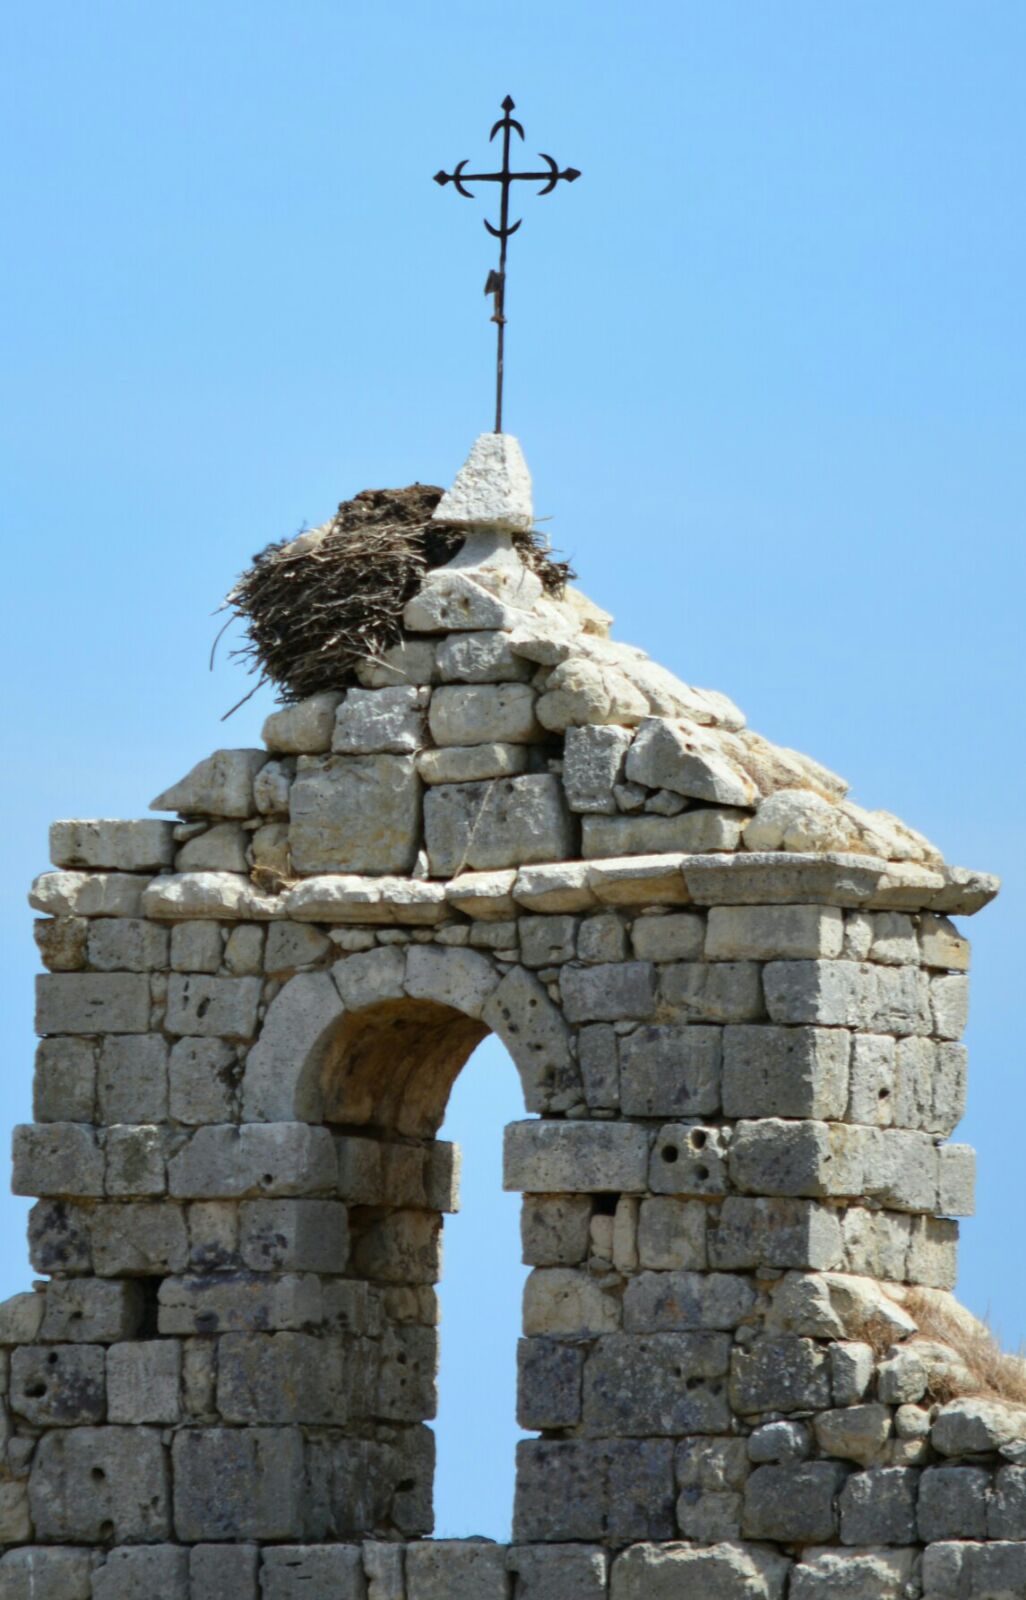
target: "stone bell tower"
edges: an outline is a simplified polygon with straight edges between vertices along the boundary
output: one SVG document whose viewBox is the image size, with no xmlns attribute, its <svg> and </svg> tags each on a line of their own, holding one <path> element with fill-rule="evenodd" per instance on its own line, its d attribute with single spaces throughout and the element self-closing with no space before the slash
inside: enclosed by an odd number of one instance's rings
<svg viewBox="0 0 1026 1600">
<path fill-rule="evenodd" d="M 217 750 L 155 800 L 165 820 L 56 822 L 53 866 L 33 887 L 41 953 L 34 1122 L 15 1133 L 15 1191 L 38 1197 L 29 1222 L 35 1288 L 0 1305 L 6 1389 L 0 1492 L 0 1600 L 941 1600 L 1026 1596 L 1026 1379 L 952 1298 L 958 1217 L 972 1209 L 973 1152 L 951 1140 L 964 1106 L 968 944 L 952 920 L 986 906 L 997 880 L 956 867 L 896 817 L 856 805 L 834 772 L 756 735 L 724 695 L 691 687 L 609 633 L 612 618 L 532 559 L 530 481 L 515 439 L 486 434 L 416 537 L 445 533 L 444 559 L 421 560 L 392 621 L 391 643 L 335 668 L 266 721 L 263 749 Z M 524 1118 L 507 1129 L 505 1184 L 522 1194 L 527 1283 L 519 1361 L 519 1445 L 513 1544 L 431 1540 L 436 1301 L 442 1216 L 456 1207 L 458 1153 L 435 1138 L 455 1076 L 489 1030 L 503 1039 L 523 1083 Z M 336 520 L 276 554 L 295 564 L 346 560 L 347 526 Z"/>
</svg>

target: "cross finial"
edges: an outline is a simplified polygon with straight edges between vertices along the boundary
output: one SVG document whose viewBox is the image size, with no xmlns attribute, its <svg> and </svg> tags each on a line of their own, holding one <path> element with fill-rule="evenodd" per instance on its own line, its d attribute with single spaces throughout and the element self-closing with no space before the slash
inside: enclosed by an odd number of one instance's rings
<svg viewBox="0 0 1026 1600">
<path fill-rule="evenodd" d="M 503 161 L 500 171 L 466 173 L 467 160 L 460 161 L 450 174 L 441 169 L 433 179 L 442 187 L 451 182 L 461 196 L 472 199 L 476 197 L 465 185 L 471 182 L 492 182 L 500 184 L 500 221 L 497 227 L 485 219 L 484 224 L 489 233 L 500 241 L 499 269 L 490 271 L 484 291 L 494 297 L 493 321 L 497 324 L 497 360 L 495 433 L 502 433 L 502 417 L 504 370 L 506 264 L 508 239 L 521 227 L 521 218 L 511 224 L 509 220 L 509 198 L 512 184 L 517 181 L 537 181 L 543 184 L 540 195 L 551 193 L 559 181 L 574 182 L 581 174 L 576 168 L 568 167 L 561 170 L 551 156 L 541 153 L 540 159 L 547 164 L 547 171 L 513 172 L 510 166 L 511 135 L 515 131 L 522 141 L 525 137 L 523 127 L 511 114 L 515 107 L 514 99 L 508 94 L 501 104 L 505 115 L 495 123 L 490 134 L 490 141 L 501 131 L 503 136 Z"/>
</svg>

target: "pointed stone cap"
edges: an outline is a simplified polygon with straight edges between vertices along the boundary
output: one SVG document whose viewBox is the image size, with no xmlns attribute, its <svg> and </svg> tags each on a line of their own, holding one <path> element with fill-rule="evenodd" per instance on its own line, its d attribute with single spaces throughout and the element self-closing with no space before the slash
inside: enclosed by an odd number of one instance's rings
<svg viewBox="0 0 1026 1600">
<path fill-rule="evenodd" d="M 530 475 L 518 439 L 508 434 L 486 433 L 479 436 L 451 488 L 444 494 L 433 515 L 433 519 L 468 528 L 491 529 L 513 532 L 530 528 L 533 523 L 532 489 Z"/>
</svg>

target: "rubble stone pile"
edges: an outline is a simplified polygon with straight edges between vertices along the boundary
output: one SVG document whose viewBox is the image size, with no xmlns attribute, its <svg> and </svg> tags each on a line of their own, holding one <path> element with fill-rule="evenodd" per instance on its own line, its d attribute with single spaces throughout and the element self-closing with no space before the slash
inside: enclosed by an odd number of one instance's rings
<svg viewBox="0 0 1026 1600">
<path fill-rule="evenodd" d="M 951 1139 L 965 1106 L 968 943 L 950 918 L 982 909 L 998 882 L 956 866 L 898 818 L 853 804 L 843 780 L 806 757 L 758 738 L 726 696 L 693 688 L 609 635 L 610 617 L 570 587 L 558 598 L 517 550 L 532 519 L 529 481 L 514 439 L 485 435 L 434 514 L 466 535 L 452 561 L 426 571 L 405 605 L 401 640 L 355 669 L 359 683 L 291 703 L 267 719 L 264 749 L 216 751 L 152 803 L 179 820 L 56 822 L 50 835 L 54 865 L 32 888 L 41 958 L 34 1123 L 15 1132 L 15 1191 L 37 1197 L 29 1228 L 36 1287 L 0 1305 L 6 1386 L 0 1496 L 0 1600 L 567 1600 L 1008 1600 L 1026 1595 L 1026 1368 L 998 1354 L 953 1296 L 958 1217 L 972 1212 L 973 1152 Z M 519 1353 L 519 1452 L 513 1544 L 430 1539 L 441 1218 L 457 1207 L 458 1152 L 436 1138 L 455 1076 L 486 1032 L 501 1037 L 520 1073 L 526 1117 L 506 1130 L 505 1186 L 523 1194 L 524 1324 Z"/>
</svg>

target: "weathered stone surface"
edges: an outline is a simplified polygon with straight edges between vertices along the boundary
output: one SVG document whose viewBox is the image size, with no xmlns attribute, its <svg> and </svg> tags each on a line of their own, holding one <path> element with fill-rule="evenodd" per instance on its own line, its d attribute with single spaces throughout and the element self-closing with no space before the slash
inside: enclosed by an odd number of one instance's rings
<svg viewBox="0 0 1026 1600">
<path fill-rule="evenodd" d="M 791 1563 L 786 1558 L 764 1549 L 744 1547 L 738 1543 L 719 1543 L 702 1548 L 681 1544 L 637 1545 L 615 1558 L 611 1575 L 610 1600 L 675 1600 L 691 1593 L 703 1600 L 782 1600 Z"/>
<path fill-rule="evenodd" d="M 113 1423 L 139 1424 L 144 1423 L 174 1424 L 181 1420 L 181 1346 L 173 1340 L 148 1340 L 113 1344 L 106 1355 L 108 1420 Z"/>
<path fill-rule="evenodd" d="M 611 726 L 568 727 L 565 737 L 563 781 L 569 807 L 573 812 L 595 812 L 613 815 L 617 810 L 612 788 L 621 775 L 624 759 L 632 740 L 628 729 Z"/>
<path fill-rule="evenodd" d="M 608 1557 L 602 1548 L 577 1545 L 535 1546 L 511 1547 L 506 1562 L 516 1581 L 516 1600 L 606 1600 Z"/>
<path fill-rule="evenodd" d="M 261 981 L 255 977 L 223 978 L 199 974 L 173 974 L 169 980 L 166 1022 L 167 1031 L 173 1034 L 203 1037 L 213 1036 L 242 1040 L 251 1038 L 256 1031 L 257 1013 L 261 992 Z"/>
<path fill-rule="evenodd" d="M 512 532 L 530 528 L 533 524 L 532 488 L 530 475 L 519 442 L 513 435 L 502 433 L 486 433 L 479 435 L 452 485 L 443 495 L 433 515 L 434 520 L 468 529 L 491 528 Z"/>
<path fill-rule="evenodd" d="M 645 1129 L 632 1124 L 522 1121 L 506 1126 L 504 1151 L 504 1188 L 539 1193 L 579 1192 L 643 1192 L 646 1186 L 649 1140 Z"/>
<path fill-rule="evenodd" d="M 816 905 L 770 906 L 730 906 L 712 907 L 709 913 L 705 955 L 708 960 L 769 960 L 835 957 L 840 956 L 843 942 L 843 912 L 837 907 Z"/>
<path fill-rule="evenodd" d="M 176 1534 L 186 1542 L 240 1539 L 285 1540 L 303 1536 L 303 1443 L 298 1428 L 263 1428 L 229 1429 L 184 1429 L 175 1435 L 173 1445 L 174 1477 L 174 1515 Z"/>
<path fill-rule="evenodd" d="M 96 1047 L 91 1039 L 64 1038 L 57 1036 L 41 1040 L 36 1053 L 36 1069 L 32 1095 L 32 1111 L 37 1122 L 92 1122 L 96 1111 Z"/>
<path fill-rule="evenodd" d="M 98 1559 L 91 1549 L 25 1547 L 9 1550 L 0 1560 L 0 1595 L 5 1600 L 92 1600 L 91 1575 Z"/>
<path fill-rule="evenodd" d="M 446 886 L 446 899 L 456 910 L 469 917 L 486 921 L 498 921 L 513 917 L 517 911 L 512 891 L 517 874 L 513 869 L 489 872 L 462 872 Z"/>
<path fill-rule="evenodd" d="M 582 854 L 587 858 L 618 857 L 627 855 L 681 852 L 731 851 L 737 849 L 745 813 L 734 810 L 710 807 L 685 811 L 674 818 L 655 815 L 617 816 L 586 815 L 582 822 Z"/>
<path fill-rule="evenodd" d="M 406 993 L 414 998 L 434 1000 L 476 1018 L 482 1017 L 489 998 L 499 983 L 499 974 L 487 957 L 473 950 L 439 950 L 426 945 L 412 947 L 407 958 L 404 984 Z M 382 965 L 379 952 L 372 959 L 377 966 Z M 347 967 L 361 958 L 355 957 L 342 966 Z"/>
<path fill-rule="evenodd" d="M 104 918 L 92 921 L 88 929 L 87 952 L 89 966 L 98 971 L 133 971 L 142 972 L 165 968 L 168 963 L 169 934 L 167 929 L 146 920 L 134 918 Z"/>
<path fill-rule="evenodd" d="M 152 819 L 129 821 L 101 819 L 93 820 L 57 820 L 49 827 L 50 857 L 55 866 L 62 868 L 118 871 L 123 872 L 152 872 L 172 863 L 174 851 L 173 824 Z"/>
<path fill-rule="evenodd" d="M 101 1276 L 157 1276 L 184 1269 L 188 1259 L 188 1242 L 185 1222 L 180 1208 L 161 1202 L 138 1201 L 97 1207 L 92 1214 L 91 1239 L 94 1271 Z"/>
<path fill-rule="evenodd" d="M 535 741 L 541 733 L 534 714 L 535 694 L 528 684 L 521 683 L 502 683 L 472 686 L 445 685 L 435 690 L 431 698 L 429 721 L 431 735 L 437 746 L 471 746 L 492 743 L 520 744 Z"/>
<path fill-rule="evenodd" d="M 644 1025 L 622 1039 L 620 1050 L 620 1105 L 625 1114 L 649 1117 L 687 1117 L 713 1113 L 720 1108 L 722 1039 L 722 1030 L 714 1025 Z"/>
<path fill-rule="evenodd" d="M 269 1007 L 259 1039 L 247 1055 L 243 1080 L 243 1116 L 249 1121 L 274 1121 L 300 1116 L 318 1120 L 322 1108 L 321 1093 L 316 1071 L 304 1074 L 298 1082 L 297 1062 L 317 1063 L 344 1014 L 344 1006 L 330 973 L 298 974 L 287 983 Z"/>
<path fill-rule="evenodd" d="M 790 1600 L 848 1600 L 905 1600 L 916 1564 L 916 1552 L 912 1550 L 878 1549 L 868 1550 L 835 1550 L 810 1547 L 802 1552 L 800 1563 L 793 1569 L 789 1594 Z"/>
<path fill-rule="evenodd" d="M 823 1454 L 855 1462 L 867 1468 L 881 1460 L 886 1443 L 891 1433 L 891 1415 L 888 1407 L 870 1403 L 825 1411 L 816 1418 L 814 1423 L 816 1439 Z"/>
<path fill-rule="evenodd" d="M 175 864 L 177 872 L 205 871 L 243 873 L 248 871 L 247 845 L 249 838 L 238 823 L 225 822 L 215 824 L 189 839 L 176 853 Z"/>
<path fill-rule="evenodd" d="M 100 1279 L 56 1279 L 47 1285 L 41 1336 L 45 1341 L 108 1342 L 132 1338 L 137 1331 L 142 1315 L 142 1296 L 139 1286 L 130 1282 L 108 1282 Z"/>
<path fill-rule="evenodd" d="M 661 966 L 659 973 L 659 995 L 661 1003 L 682 1019 L 690 1021 L 739 1022 L 760 1019 L 764 1014 L 759 966 L 753 962 L 722 963 L 682 962 Z"/>
<path fill-rule="evenodd" d="M 521 1428 L 537 1430 L 572 1427 L 580 1420 L 581 1388 L 584 1354 L 580 1346 L 545 1337 L 521 1339 L 518 1344 L 517 1420 Z"/>
<path fill-rule="evenodd" d="M 621 1320 L 621 1308 L 617 1299 L 604 1291 L 600 1283 L 585 1272 L 553 1267 L 536 1270 L 530 1274 L 524 1287 L 523 1316 L 524 1333 L 529 1336 L 579 1337 L 618 1331 Z"/>
<path fill-rule="evenodd" d="M 626 760 L 627 778 L 652 789 L 666 789 L 690 798 L 714 804 L 743 807 L 751 806 L 758 796 L 755 785 L 745 772 L 728 761 L 707 736 L 703 736 L 694 725 L 653 717 L 640 725 Z"/>
<path fill-rule="evenodd" d="M 583 1410 L 584 1425 L 592 1432 L 609 1435 L 652 1435 L 694 1433 L 723 1433 L 730 1424 L 725 1382 L 731 1343 L 726 1335 L 713 1332 L 668 1333 L 609 1334 L 599 1340 L 585 1367 Z"/>
<path fill-rule="evenodd" d="M 187 816 L 213 816 L 244 819 L 252 815 L 254 808 L 253 781 L 269 758 L 263 749 L 220 750 L 194 766 L 185 777 L 157 796 L 150 804 L 150 810 L 175 811 Z"/>
<path fill-rule="evenodd" d="M 182 1037 L 172 1046 L 168 1060 L 168 1101 L 171 1117 L 185 1124 L 223 1123 L 233 1120 L 238 1100 L 238 1092 L 242 1069 L 235 1049 L 221 1038 L 196 1038 Z"/>
<path fill-rule="evenodd" d="M 34 909 L 51 915 L 66 917 L 77 916 L 86 917 L 113 916 L 136 917 L 140 915 L 143 897 L 149 878 L 145 876 L 113 872 L 82 872 L 58 871 L 39 875 L 34 881 L 29 896 L 29 903 Z"/>
<path fill-rule="evenodd" d="M 161 1035 L 139 1033 L 105 1039 L 100 1050 L 96 1084 L 96 1096 L 99 1121 L 109 1125 L 123 1123 L 138 1124 L 164 1122 L 168 1113 L 168 1046 Z"/>
<path fill-rule="evenodd" d="M 262 737 L 269 750 L 289 754 L 325 752 L 330 748 L 336 710 L 342 698 L 340 693 L 328 691 L 315 694 L 269 715 L 263 724 Z"/>
<path fill-rule="evenodd" d="M 528 763 L 528 751 L 526 745 L 495 742 L 485 742 L 477 744 L 422 750 L 417 759 L 417 772 L 426 784 L 466 783 L 519 775 L 527 771 Z"/>
<path fill-rule="evenodd" d="M 826 1352 L 812 1340 L 790 1335 L 764 1335 L 755 1339 L 748 1347 L 735 1349 L 731 1362 L 730 1397 L 733 1409 L 743 1415 L 765 1411 L 822 1410 L 830 1405 L 830 1384 L 829 1361 Z"/>
<path fill-rule="evenodd" d="M 563 732 L 574 726 L 590 724 L 617 724 L 631 727 L 642 720 L 649 708 L 646 698 L 623 671 L 610 663 L 585 659 L 581 656 L 572 656 L 555 667 L 545 682 L 545 690 L 537 704 L 538 719 L 544 727 L 555 733 Z"/>
<path fill-rule="evenodd" d="M 659 916 L 642 916 L 636 919 L 631 929 L 634 954 L 640 960 L 681 962 L 699 960 L 702 954 L 705 936 L 705 919 L 697 913 L 680 912 Z"/>
<path fill-rule="evenodd" d="M 514 1538 L 525 1543 L 536 1541 L 666 1539 L 674 1534 L 674 1494 L 671 1441 L 659 1439 L 524 1441 L 517 1446 L 517 1483 L 514 1516 Z"/>
<path fill-rule="evenodd" d="M 417 751 L 424 742 L 425 716 L 427 691 L 413 686 L 397 686 L 374 689 L 350 689 L 337 709 L 331 746 L 336 753 L 348 755 L 365 755 L 381 753 L 403 754 Z"/>
<path fill-rule="evenodd" d="M 755 1303 L 755 1293 L 748 1280 L 742 1276 L 713 1272 L 675 1271 L 644 1271 L 631 1278 L 624 1299 L 624 1328 L 628 1333 L 697 1330 L 731 1330 L 747 1318 Z"/>
<path fill-rule="evenodd" d="M 644 1199 L 641 1203 L 637 1226 L 637 1262 L 642 1268 L 663 1270 L 684 1269 L 701 1270 L 707 1265 L 706 1225 L 707 1209 L 701 1202 L 658 1196 Z"/>
<path fill-rule="evenodd" d="M 447 784 L 430 787 L 424 798 L 425 837 L 432 875 L 449 879 L 469 869 L 486 870 L 536 862 L 558 861 L 575 854 L 573 831 L 557 778 L 542 774 L 495 780 L 485 784 Z"/>
<path fill-rule="evenodd" d="M 365 1600 L 366 1586 L 360 1549 L 357 1545 L 328 1545 L 284 1545 L 264 1549 L 261 1562 L 261 1600 Z"/>
<path fill-rule="evenodd" d="M 478 633 L 461 633 L 443 640 L 438 647 L 437 656 L 438 672 L 443 682 L 486 683 L 525 681 L 533 674 L 529 661 L 514 654 L 510 647 L 509 636 L 500 632 L 491 631 Z"/>
<path fill-rule="evenodd" d="M 11 1354 L 10 1403 L 13 1411 L 35 1426 L 41 1428 L 82 1426 L 103 1421 L 106 1401 L 104 1372 L 104 1352 L 101 1346 L 86 1344 L 52 1345 L 40 1344 L 17 1349 Z"/>
<path fill-rule="evenodd" d="M 788 1543 L 819 1543 L 835 1538 L 837 1530 L 836 1495 L 844 1479 L 844 1469 L 835 1463 L 819 1461 L 790 1465 L 767 1465 L 756 1468 L 745 1484 L 742 1529 L 747 1538 L 773 1539 Z"/>
<path fill-rule="evenodd" d="M 123 1545 L 108 1552 L 106 1560 L 93 1576 L 93 1600 L 144 1600 L 145 1595 L 159 1595 L 161 1600 L 189 1600 L 189 1552 L 179 1545 L 160 1544 L 156 1545 Z"/>
<path fill-rule="evenodd" d="M 523 867 L 517 872 L 513 888 L 515 904 L 531 911 L 550 913 L 566 913 L 592 909 L 598 903 L 590 881 L 591 875 L 587 864 L 579 862 L 562 862 L 557 864 Z"/>
<path fill-rule="evenodd" d="M 917 1524 L 920 1539 L 925 1542 L 956 1538 L 982 1538 L 986 1536 L 986 1506 L 990 1483 L 990 1473 L 980 1468 L 967 1466 L 952 1467 L 943 1466 L 927 1468 L 920 1477 L 917 1507 Z"/>
<path fill-rule="evenodd" d="M 725 1155 L 728 1141 L 727 1130 L 718 1127 L 687 1122 L 678 1124 L 667 1124 L 660 1128 L 653 1143 L 649 1169 L 649 1187 L 657 1194 L 683 1195 L 687 1194 L 712 1196 L 725 1193 L 728 1183 Z"/>
<path fill-rule="evenodd" d="M 335 1152 L 329 1129 L 298 1122 L 206 1126 L 199 1128 L 169 1163 L 169 1184 L 172 1195 L 187 1198 L 238 1198 L 254 1194 L 285 1196 L 333 1190 L 336 1180 Z"/>
<path fill-rule="evenodd" d="M 144 1428 L 82 1427 L 52 1431 L 42 1438 L 34 1455 L 29 1484 L 29 1499 L 37 1538 L 43 1541 L 99 1543 L 112 1535 L 116 1542 L 149 1542 L 169 1539 L 171 1532 L 170 1500 L 167 1457 L 158 1430 Z"/>
<path fill-rule="evenodd" d="M 145 1031 L 149 1025 L 150 997 L 149 978 L 144 974 L 125 973 L 107 974 L 43 974 L 36 979 L 37 993 L 36 1030 L 41 1034 L 139 1033 Z"/>
<path fill-rule="evenodd" d="M 189 1552 L 189 1600 L 257 1600 L 257 1572 L 259 1553 L 256 1545 L 234 1544 L 202 1544 L 192 1546 Z"/>
<path fill-rule="evenodd" d="M 629 1018 L 643 1020 L 651 1017 L 655 1009 L 655 970 L 649 962 L 624 962 L 591 966 L 570 965 L 561 973 L 560 984 L 565 1014 L 570 1022 L 619 1021 Z"/>
<path fill-rule="evenodd" d="M 843 1118 L 848 1104 L 848 1063 L 850 1040 L 846 1030 L 804 1027 L 748 1026 L 727 1026 L 723 1031 L 723 1110 L 728 1117 L 784 1117 Z"/>
<path fill-rule="evenodd" d="M 464 1541 L 440 1540 L 409 1546 L 406 1558 L 406 1580 L 408 1600 L 506 1600 L 511 1592 L 511 1580 L 506 1570 L 506 1551 L 504 1547 L 482 1540 L 468 1539 Z"/>
<path fill-rule="evenodd" d="M 43 963 L 50 972 L 68 972 L 82 970 L 87 964 L 87 949 L 90 924 L 87 919 L 80 917 L 56 917 L 36 920 L 33 925 L 33 935 Z"/>
<path fill-rule="evenodd" d="M 410 872 L 419 846 L 419 815 L 420 785 L 412 755 L 381 754 L 356 756 L 300 757 L 290 800 L 291 821 L 289 840 L 295 871 L 304 877 L 325 872 L 382 874 Z"/>
<path fill-rule="evenodd" d="M 910 1545 L 916 1539 L 916 1498 L 919 1475 L 914 1469 L 899 1467 L 880 1467 L 853 1474 L 844 1485 L 839 1502 L 842 1541 L 847 1545 Z"/>
<path fill-rule="evenodd" d="M 15 1194 L 49 1196 L 69 1195 L 96 1196 L 103 1194 L 103 1155 L 92 1128 L 74 1123 L 51 1123 L 42 1125 L 21 1125 L 14 1130 L 12 1190 Z"/>
<path fill-rule="evenodd" d="M 598 902 L 603 905 L 649 908 L 659 906 L 687 904 L 690 898 L 681 870 L 684 855 L 672 852 L 663 854 L 617 857 L 588 861 L 586 880 Z"/>
<path fill-rule="evenodd" d="M 516 966 L 490 991 L 481 1011 L 481 1018 L 504 1042 L 517 1067 L 523 1090 L 526 1109 L 559 1111 L 580 1098 L 580 1079 L 571 1053 L 570 1034 L 562 1015 L 537 979 Z"/>
<path fill-rule="evenodd" d="M 234 920 L 243 918 L 266 919 L 281 915 L 281 901 L 275 896 L 255 887 L 248 877 L 229 872 L 192 872 L 161 876 L 151 881 L 140 899 L 144 913 L 148 917 L 167 920 L 214 919 Z"/>
<path fill-rule="evenodd" d="M 161 1335 L 211 1334 L 216 1332 L 293 1331 L 319 1321 L 325 1305 L 319 1280 L 311 1275 L 289 1274 L 273 1275 L 236 1271 L 224 1271 L 188 1277 L 166 1277 L 158 1292 L 158 1330 Z"/>
</svg>

